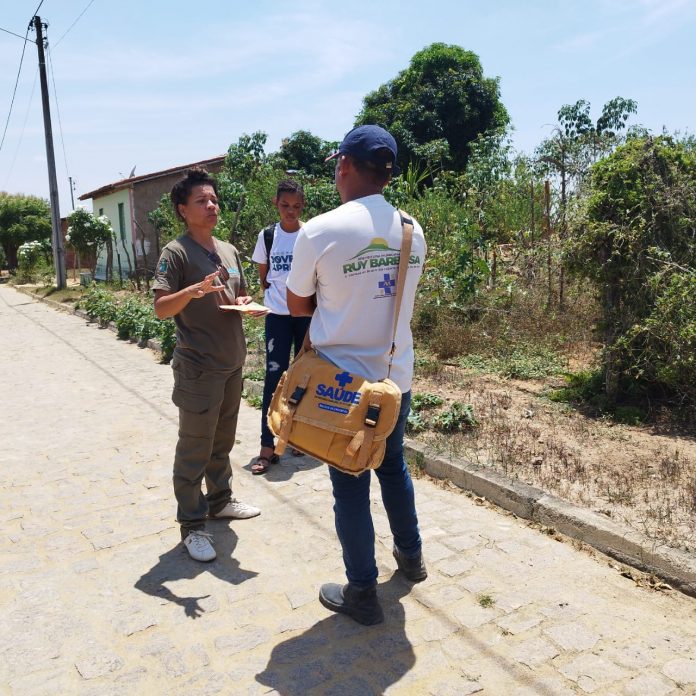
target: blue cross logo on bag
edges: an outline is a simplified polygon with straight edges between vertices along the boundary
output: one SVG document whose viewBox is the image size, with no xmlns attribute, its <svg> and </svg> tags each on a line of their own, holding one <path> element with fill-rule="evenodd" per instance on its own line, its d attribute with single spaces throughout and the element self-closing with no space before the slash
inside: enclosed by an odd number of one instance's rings
<svg viewBox="0 0 696 696">
<path fill-rule="evenodd" d="M 347 407 L 334 405 L 337 403 L 349 405 L 347 406 L 357 405 L 360 400 L 360 392 L 356 391 L 352 391 L 345 388 L 348 384 L 353 383 L 353 378 L 348 372 L 344 371 L 335 375 L 334 379 L 339 386 L 329 386 L 325 384 L 318 384 L 316 390 L 316 395 L 321 401 L 317 404 L 320 409 L 346 414 L 350 411 Z"/>
<path fill-rule="evenodd" d="M 335 379 L 341 388 L 345 388 L 346 385 L 352 383 L 353 379 L 349 372 L 345 371 L 336 375 L 335 374 Z"/>
</svg>

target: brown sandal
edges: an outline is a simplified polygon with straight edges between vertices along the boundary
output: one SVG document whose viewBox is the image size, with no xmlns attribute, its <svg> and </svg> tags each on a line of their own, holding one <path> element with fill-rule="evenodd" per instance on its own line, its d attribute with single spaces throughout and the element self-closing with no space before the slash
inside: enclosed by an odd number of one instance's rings
<svg viewBox="0 0 696 696">
<path fill-rule="evenodd" d="M 252 474 L 257 475 L 265 474 L 267 472 L 271 465 L 276 464 L 279 460 L 278 455 L 274 454 L 271 457 L 259 456 L 253 464 L 252 463 L 251 470 Z"/>
</svg>

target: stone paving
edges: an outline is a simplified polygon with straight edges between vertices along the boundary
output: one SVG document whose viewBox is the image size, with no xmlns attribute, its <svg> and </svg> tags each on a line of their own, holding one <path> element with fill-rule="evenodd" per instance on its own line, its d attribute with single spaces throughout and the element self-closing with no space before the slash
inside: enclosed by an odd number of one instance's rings
<svg viewBox="0 0 696 696">
<path fill-rule="evenodd" d="M 430 578 L 413 587 L 394 570 L 388 526 L 376 493 L 373 499 L 385 624 L 367 628 L 325 610 L 316 599 L 321 582 L 343 580 L 342 562 L 333 527 L 331 494 L 325 468 L 309 458 L 285 458 L 265 477 L 252 477 L 248 467 L 257 450 L 259 412 L 244 405 L 234 454 L 234 494 L 263 508 L 260 518 L 210 524 L 219 558 L 209 565 L 192 562 L 180 546 L 171 487 L 171 460 L 176 437 L 176 408 L 170 403 L 171 371 L 146 351 L 74 316 L 58 312 L 0 285 L 0 468 L 2 536 L 0 540 L 0 693 L 24 695 L 199 694 L 365 695 L 379 694 L 559 696 L 590 693 L 635 696 L 696 694 L 696 601 L 685 596 L 640 588 L 611 568 L 603 556 L 594 557 L 532 529 L 523 522 L 428 480 L 416 480 L 416 493 Z"/>
</svg>

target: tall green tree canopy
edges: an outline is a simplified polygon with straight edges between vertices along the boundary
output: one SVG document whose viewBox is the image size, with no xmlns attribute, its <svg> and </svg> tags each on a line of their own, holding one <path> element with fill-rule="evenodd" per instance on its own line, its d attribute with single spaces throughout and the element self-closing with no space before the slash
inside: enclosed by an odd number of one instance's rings
<svg viewBox="0 0 696 696">
<path fill-rule="evenodd" d="M 469 145 L 477 136 L 490 130 L 504 128 L 509 124 L 509 116 L 500 99 L 498 78 L 485 78 L 478 55 L 459 46 L 435 43 L 414 54 L 408 68 L 364 98 L 363 108 L 356 121 L 356 125 L 375 123 L 384 126 L 394 135 L 399 147 L 399 164 L 405 169 L 409 161 L 420 160 L 430 165 L 461 171 L 465 169 L 470 153 Z"/>
<path fill-rule="evenodd" d="M 322 176 L 333 169 L 328 168 L 324 161 L 337 147 L 337 143 L 325 141 L 306 130 L 301 130 L 294 133 L 289 137 L 283 140 L 278 156 L 285 169 L 294 170 L 301 170 L 308 174 L 315 176 Z"/>
<path fill-rule="evenodd" d="M 46 200 L 34 196 L 12 195 L 0 191 L 0 243 L 3 247 L 9 268 L 17 268 L 17 251 L 20 245 L 26 242 L 50 240 L 51 232 L 50 206 Z"/>
</svg>

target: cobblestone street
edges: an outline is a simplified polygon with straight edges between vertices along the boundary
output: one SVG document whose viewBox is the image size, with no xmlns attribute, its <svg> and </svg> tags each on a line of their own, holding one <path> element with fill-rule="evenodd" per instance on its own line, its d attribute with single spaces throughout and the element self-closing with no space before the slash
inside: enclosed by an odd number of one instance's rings
<svg viewBox="0 0 696 696">
<path fill-rule="evenodd" d="M 258 450 L 259 412 L 243 403 L 233 461 L 233 494 L 263 510 L 257 519 L 209 523 L 219 558 L 211 564 L 194 563 L 179 542 L 171 480 L 172 457 L 177 433 L 177 410 L 171 402 L 171 367 L 157 363 L 154 355 L 72 315 L 53 310 L 6 286 L 0 286 L 1 501 L 0 578 L 0 693 L 20 696 L 174 694 L 191 696 L 221 694 L 341 695 L 400 694 L 455 696 L 478 693 L 494 696 L 596 694 L 620 696 L 696 695 L 696 599 L 639 587 L 618 573 L 601 554 L 595 556 L 543 534 L 519 520 L 424 478 L 415 482 L 429 580 L 414 587 L 395 571 L 390 535 L 377 488 L 373 487 L 374 518 L 378 537 L 379 591 L 386 615 L 385 624 L 366 628 L 324 609 L 316 599 L 322 582 L 344 582 L 340 550 L 333 527 L 332 497 L 325 467 L 308 458 L 285 457 L 265 476 L 251 476 L 250 463 Z"/>
</svg>

